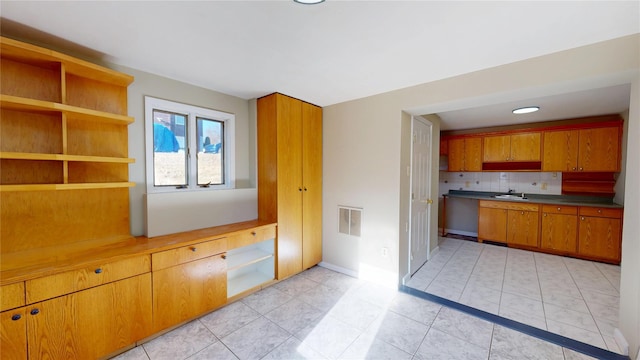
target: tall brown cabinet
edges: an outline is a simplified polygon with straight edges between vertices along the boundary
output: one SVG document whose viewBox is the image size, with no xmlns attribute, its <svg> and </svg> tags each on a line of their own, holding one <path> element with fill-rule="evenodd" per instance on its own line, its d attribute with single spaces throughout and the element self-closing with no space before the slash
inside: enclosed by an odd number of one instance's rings
<svg viewBox="0 0 640 360">
<path fill-rule="evenodd" d="M 319 263 L 322 258 L 322 108 L 276 92 L 257 100 L 258 119 L 258 215 L 261 220 L 277 222 L 277 279 L 283 279 L 298 273 Z"/>
</svg>

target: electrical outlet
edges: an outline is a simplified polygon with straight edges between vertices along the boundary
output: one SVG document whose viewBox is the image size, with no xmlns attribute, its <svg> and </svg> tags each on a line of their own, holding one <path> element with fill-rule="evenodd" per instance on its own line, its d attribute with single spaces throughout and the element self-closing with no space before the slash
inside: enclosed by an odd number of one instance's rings
<svg viewBox="0 0 640 360">
<path fill-rule="evenodd" d="M 541 190 L 547 190 L 547 184 L 548 183 L 545 182 L 541 183 Z"/>
<path fill-rule="evenodd" d="M 381 250 L 381 254 L 384 258 L 388 257 L 388 248 L 384 247 Z"/>
<path fill-rule="evenodd" d="M 467 189 L 470 185 L 470 181 L 465 181 L 465 187 L 467 187 Z"/>
</svg>

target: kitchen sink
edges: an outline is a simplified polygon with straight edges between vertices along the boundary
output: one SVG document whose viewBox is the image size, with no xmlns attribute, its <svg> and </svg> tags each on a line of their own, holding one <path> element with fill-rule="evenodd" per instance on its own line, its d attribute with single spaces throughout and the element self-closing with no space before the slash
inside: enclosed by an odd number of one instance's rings
<svg viewBox="0 0 640 360">
<path fill-rule="evenodd" d="M 519 200 L 524 201 L 528 200 L 528 198 L 520 195 L 506 194 L 503 195 L 495 195 L 491 197 L 498 199 Z"/>
</svg>

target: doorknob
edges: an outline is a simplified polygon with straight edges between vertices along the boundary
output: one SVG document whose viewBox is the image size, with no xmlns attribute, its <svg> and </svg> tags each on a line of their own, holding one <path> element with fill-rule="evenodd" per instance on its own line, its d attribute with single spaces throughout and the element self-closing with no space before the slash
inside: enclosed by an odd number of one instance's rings
<svg viewBox="0 0 640 360">
<path fill-rule="evenodd" d="M 428 199 L 426 200 L 421 200 L 422 203 L 432 204 L 433 202 L 433 200 L 432 199 Z"/>
</svg>

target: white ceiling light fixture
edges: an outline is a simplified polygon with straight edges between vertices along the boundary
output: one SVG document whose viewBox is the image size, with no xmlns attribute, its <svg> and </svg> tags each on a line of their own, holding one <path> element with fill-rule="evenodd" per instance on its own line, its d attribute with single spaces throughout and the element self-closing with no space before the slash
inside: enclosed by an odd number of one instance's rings
<svg viewBox="0 0 640 360">
<path fill-rule="evenodd" d="M 326 0 L 294 0 L 294 2 L 302 4 L 310 5 L 317 4 L 324 2 Z"/>
<path fill-rule="evenodd" d="M 523 114 L 535 112 L 539 110 L 541 108 L 537 106 L 530 106 L 526 107 L 518 108 L 511 111 L 515 114 Z"/>
</svg>

